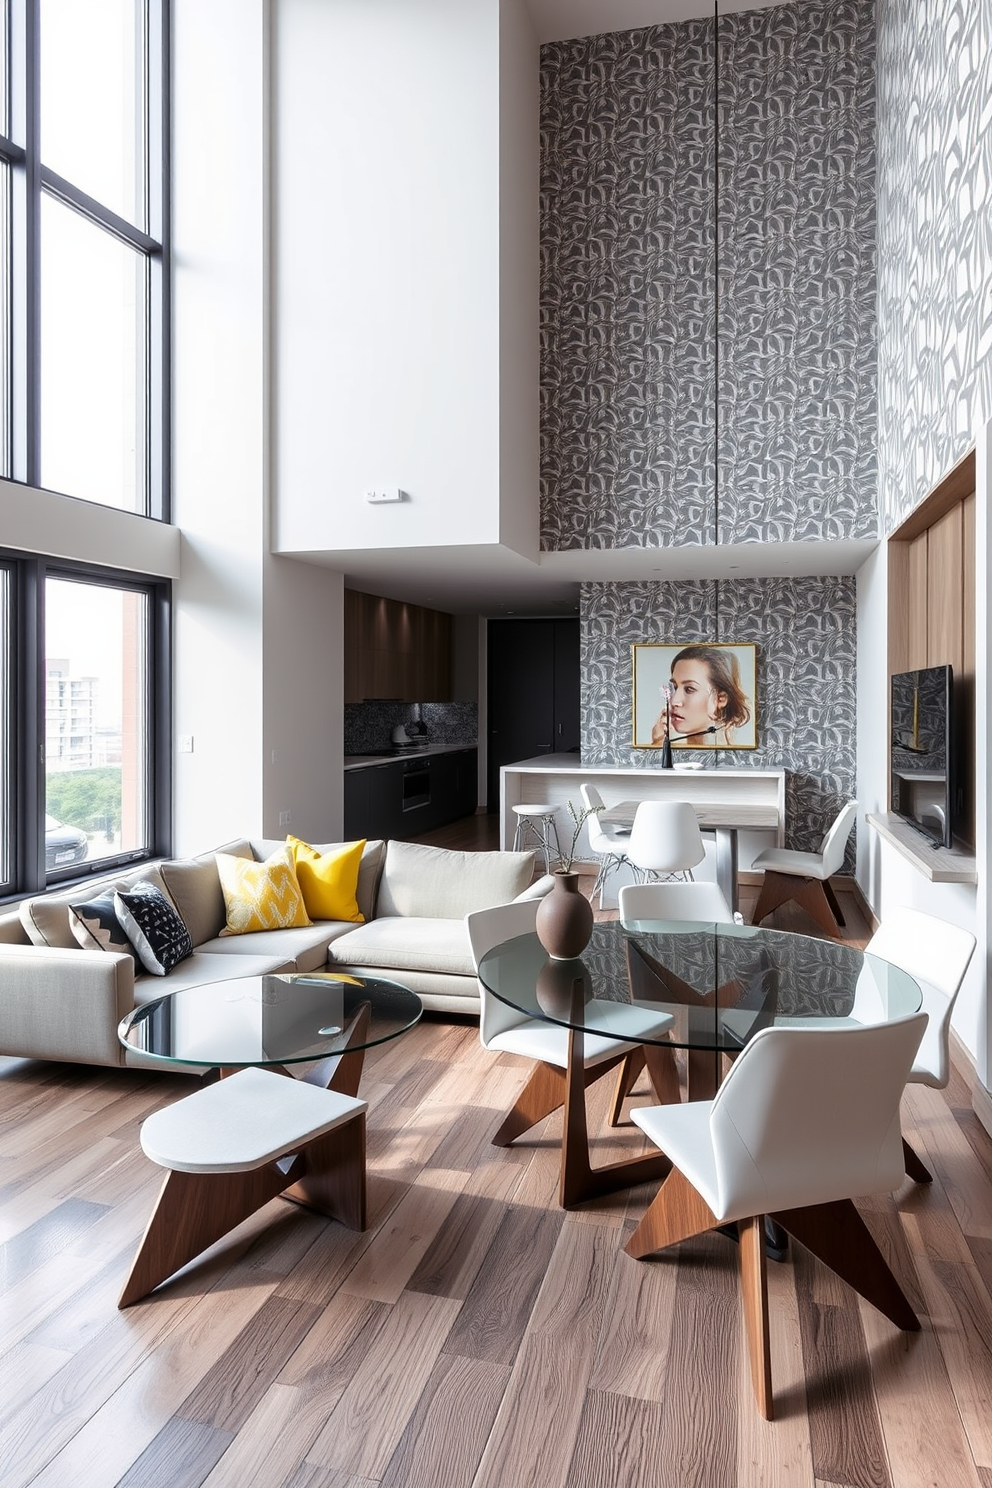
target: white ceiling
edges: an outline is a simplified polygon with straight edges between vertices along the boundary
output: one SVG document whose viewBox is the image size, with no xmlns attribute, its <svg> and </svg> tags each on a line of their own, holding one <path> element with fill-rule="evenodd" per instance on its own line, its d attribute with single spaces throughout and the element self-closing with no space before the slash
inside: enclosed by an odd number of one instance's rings
<svg viewBox="0 0 992 1488">
<path fill-rule="evenodd" d="M 714 12 L 713 0 L 525 0 L 540 43 L 712 16 Z M 763 9 L 784 0 L 719 0 L 719 13 L 723 15 L 738 11 Z"/>
<path fill-rule="evenodd" d="M 854 574 L 878 545 L 877 539 L 827 542 L 749 543 L 733 545 L 662 548 L 581 549 L 541 554 L 535 563 L 503 547 L 449 547 L 286 554 L 345 573 L 347 586 L 457 614 L 541 614 L 572 613 L 577 609 L 580 582 L 656 582 L 675 580 Z"/>
</svg>

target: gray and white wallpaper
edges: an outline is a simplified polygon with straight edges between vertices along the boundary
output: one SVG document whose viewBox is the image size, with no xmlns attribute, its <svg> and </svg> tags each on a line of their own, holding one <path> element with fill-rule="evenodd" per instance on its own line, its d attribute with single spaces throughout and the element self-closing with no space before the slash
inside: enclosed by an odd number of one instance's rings
<svg viewBox="0 0 992 1488">
<path fill-rule="evenodd" d="M 879 141 L 879 499 L 883 530 L 890 532 L 971 447 L 982 424 L 992 416 L 992 4 L 987 0 L 927 0 L 924 18 L 919 0 L 878 0 Z"/>
<path fill-rule="evenodd" d="M 792 4 L 722 17 L 719 24 L 719 149 L 714 148 L 714 24 L 709 19 L 549 44 L 542 50 L 542 545 L 546 550 L 858 537 L 875 534 L 874 0 L 798 0 Z M 719 441 L 714 472 L 714 379 L 719 371 Z"/>
<path fill-rule="evenodd" d="M 633 687 L 631 646 L 636 642 L 686 643 L 701 640 L 756 644 L 758 674 L 757 749 L 746 751 L 714 751 L 706 757 L 716 767 L 785 768 L 787 775 L 787 846 L 802 850 L 816 850 L 832 817 L 856 790 L 856 595 L 854 578 L 813 577 L 805 578 L 583 585 L 581 600 L 582 690 L 582 760 L 589 764 L 618 764 L 657 769 L 658 753 L 631 746 Z M 848 844 L 847 871 L 853 872 L 854 842 Z"/>
</svg>

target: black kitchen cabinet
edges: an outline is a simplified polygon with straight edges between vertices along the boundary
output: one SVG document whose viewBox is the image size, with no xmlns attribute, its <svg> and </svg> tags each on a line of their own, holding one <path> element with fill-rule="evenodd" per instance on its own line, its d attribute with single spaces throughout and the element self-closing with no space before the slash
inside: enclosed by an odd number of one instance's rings
<svg viewBox="0 0 992 1488">
<path fill-rule="evenodd" d="M 477 749 L 469 749 L 403 758 L 346 770 L 344 776 L 344 831 L 346 839 L 371 838 L 409 839 L 475 812 L 477 801 Z"/>
<path fill-rule="evenodd" d="M 499 810 L 500 767 L 547 753 L 578 752 L 580 745 L 580 640 L 578 620 L 525 619 L 488 621 L 488 810 Z"/>
</svg>

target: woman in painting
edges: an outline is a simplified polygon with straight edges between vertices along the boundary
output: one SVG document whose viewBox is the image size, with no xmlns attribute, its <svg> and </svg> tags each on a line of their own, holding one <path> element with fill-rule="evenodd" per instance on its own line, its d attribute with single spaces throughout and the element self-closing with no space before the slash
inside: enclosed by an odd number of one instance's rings
<svg viewBox="0 0 992 1488">
<path fill-rule="evenodd" d="M 674 747 L 734 747 L 733 730 L 747 725 L 751 716 L 748 698 L 742 686 L 737 658 L 731 648 L 695 644 L 684 647 L 674 658 L 668 688 L 669 704 L 652 726 L 652 745 L 664 744 L 670 721 L 671 742 Z"/>
</svg>

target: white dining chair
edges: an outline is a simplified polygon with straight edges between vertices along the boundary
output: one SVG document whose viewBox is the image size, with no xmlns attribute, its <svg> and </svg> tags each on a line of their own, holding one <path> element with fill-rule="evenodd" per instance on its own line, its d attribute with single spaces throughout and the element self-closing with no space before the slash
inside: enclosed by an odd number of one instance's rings
<svg viewBox="0 0 992 1488">
<path fill-rule="evenodd" d="M 705 851 L 694 808 L 686 801 L 644 801 L 637 805 L 626 853 L 629 862 L 637 872 L 639 882 L 645 883 L 655 879 L 679 876 L 692 880 L 692 869 L 705 859 Z"/>
<path fill-rule="evenodd" d="M 827 935 L 836 938 L 839 927 L 845 923 L 841 909 L 829 881 L 843 866 L 846 844 L 857 815 L 858 803 L 852 800 L 846 803 L 837 815 L 822 840 L 817 853 L 776 848 L 766 849 L 753 860 L 752 868 L 763 870 L 764 876 L 752 921 L 756 925 L 781 905 L 791 900 L 797 902 L 821 927 Z"/>
<path fill-rule="evenodd" d="M 590 897 L 592 901 L 599 892 L 599 908 L 603 909 L 603 898 L 606 884 L 611 874 L 627 864 L 626 847 L 631 831 L 630 827 L 605 826 L 600 823 L 598 814 L 606 809 L 606 805 L 597 787 L 583 782 L 580 786 L 580 792 L 585 808 L 593 813 L 588 817 L 586 825 L 590 849 L 598 858 L 598 872 Z"/>
<path fill-rule="evenodd" d="M 728 1223 L 738 1223 L 743 1304 L 753 1388 L 761 1415 L 771 1420 L 773 1408 L 765 1262 L 765 1215 L 783 1228 L 902 1329 L 918 1331 L 919 1321 L 851 1200 L 890 1191 L 902 1181 L 903 1161 L 898 1105 L 927 1021 L 923 1012 L 887 1023 L 839 1029 L 763 1028 L 746 1044 L 712 1100 L 634 1109 L 633 1119 L 672 1162 L 672 1169 L 627 1245 L 627 1253 L 638 1259 Z"/>
<path fill-rule="evenodd" d="M 920 1083 L 936 1089 L 947 1088 L 950 1076 L 949 1034 L 952 1011 L 974 951 L 977 939 L 971 932 L 924 912 L 906 907 L 898 907 L 888 912 L 864 950 L 904 970 L 919 984 L 923 995 L 923 1009 L 928 1016 L 928 1024 L 909 1076 L 909 1083 Z M 906 1173 L 917 1182 L 930 1183 L 933 1177 L 910 1144 L 903 1138 Z"/>
<path fill-rule="evenodd" d="M 686 922 L 743 923 L 743 915 L 733 912 L 719 885 L 708 881 L 674 882 L 622 885 L 619 894 L 619 915 L 621 923 L 628 927 L 639 921 L 654 920 L 669 920 Z"/>
<path fill-rule="evenodd" d="M 505 1147 L 563 1104 L 565 1112 L 559 1191 L 563 1208 L 595 1195 L 597 1170 L 590 1168 L 584 1097 L 572 1105 L 574 1086 L 570 1086 L 572 1035 L 568 1027 L 526 1015 L 496 998 L 479 978 L 481 1044 L 492 1052 L 513 1054 L 536 1061 L 528 1081 L 492 1139 L 493 1145 Z M 610 1022 L 629 1035 L 624 1039 L 583 1032 L 580 1090 L 620 1065 L 616 1091 L 625 1091 L 645 1064 L 645 1050 L 637 1041 L 637 1034 L 659 1036 L 674 1022 L 670 1014 L 616 1003 L 606 1006 L 595 1002 L 590 1010 L 608 1013 Z M 476 970 L 486 953 L 498 944 L 534 932 L 538 902 L 528 900 L 470 913 L 465 922 Z M 679 1100 L 678 1077 L 671 1049 L 655 1046 L 647 1058 L 648 1072 L 659 1101 Z M 616 1095 L 611 1108 L 610 1124 L 616 1126 L 623 1095 Z M 648 1181 L 632 1175 L 629 1182 Z"/>
</svg>

